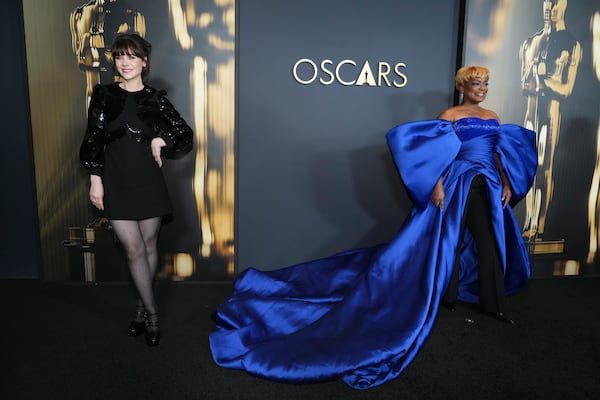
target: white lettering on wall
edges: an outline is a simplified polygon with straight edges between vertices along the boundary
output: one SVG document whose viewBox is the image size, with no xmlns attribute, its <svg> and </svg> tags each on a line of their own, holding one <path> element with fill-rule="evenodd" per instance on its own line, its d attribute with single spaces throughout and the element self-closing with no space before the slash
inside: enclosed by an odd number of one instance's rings
<svg viewBox="0 0 600 400">
<path fill-rule="evenodd" d="M 301 58 L 294 64 L 292 72 L 295 80 L 299 83 L 305 85 L 309 85 L 317 81 L 321 84 L 326 86 L 336 83 L 345 86 L 365 86 L 379 87 L 383 86 L 399 88 L 406 86 L 408 79 L 404 71 L 406 67 L 406 63 L 397 63 L 393 65 L 387 62 L 379 61 L 376 65 L 375 71 L 368 60 L 359 65 L 356 61 L 348 59 L 341 60 L 337 64 L 333 61 L 329 59 L 324 59 L 318 64 L 314 61 L 308 58 Z"/>
</svg>

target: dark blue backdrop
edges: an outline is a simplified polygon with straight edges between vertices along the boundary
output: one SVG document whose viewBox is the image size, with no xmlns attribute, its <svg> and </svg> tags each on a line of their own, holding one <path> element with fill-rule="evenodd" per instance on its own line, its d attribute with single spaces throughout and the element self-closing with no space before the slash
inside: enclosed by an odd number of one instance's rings
<svg viewBox="0 0 600 400">
<path fill-rule="evenodd" d="M 3 93 L 0 109 L 3 125 L 2 144 L 0 148 L 0 187 L 2 187 L 2 200 L 0 206 L 0 278 L 39 278 L 39 244 L 36 211 L 30 121 L 28 113 L 27 78 L 21 0 L 8 0 L 3 3 L 0 21 L 3 31 L 0 37 L 0 50 L 3 55 L 3 61 L 0 65 Z"/>
<path fill-rule="evenodd" d="M 249 1 L 239 0 L 238 90 L 237 213 L 236 251 L 238 272 L 250 266 L 262 269 L 271 269 L 327 255 L 349 248 L 368 246 L 389 240 L 400 226 L 411 206 L 394 167 L 385 142 L 385 133 L 396 124 L 412 120 L 435 118 L 441 110 L 452 104 L 460 16 L 459 1 L 381 2 L 344 0 L 285 2 L 278 0 Z M 292 72 L 294 64 L 302 58 L 312 59 L 317 65 L 328 58 L 336 65 L 343 60 L 354 60 L 359 66 L 345 64 L 339 72 L 344 81 L 354 80 L 365 60 L 376 70 L 378 62 L 405 63 L 406 85 L 402 88 L 389 87 L 347 86 L 338 83 L 301 85 L 295 80 Z M 304 62 L 302 79 L 310 78 L 310 68 Z M 319 73 L 319 78 L 330 79 L 326 73 Z"/>
</svg>

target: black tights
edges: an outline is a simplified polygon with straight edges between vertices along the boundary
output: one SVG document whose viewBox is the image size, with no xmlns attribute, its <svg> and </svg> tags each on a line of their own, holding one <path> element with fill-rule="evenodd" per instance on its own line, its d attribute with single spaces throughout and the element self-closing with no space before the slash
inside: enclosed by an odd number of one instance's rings
<svg viewBox="0 0 600 400">
<path fill-rule="evenodd" d="M 122 244 L 125 250 L 132 279 L 138 294 L 138 305 L 144 307 L 147 313 L 154 314 L 158 312 L 153 291 L 153 281 L 158 265 L 158 256 L 157 245 L 158 235 L 161 224 L 161 217 L 156 217 L 143 220 L 110 220 L 111 224 L 118 238 Z"/>
<path fill-rule="evenodd" d="M 444 297 L 445 302 L 453 303 L 457 300 L 458 291 L 461 245 L 465 227 L 469 229 L 474 239 L 478 255 L 478 280 L 480 292 L 480 305 L 483 312 L 497 312 L 502 311 L 504 299 L 504 277 L 490 213 L 490 203 L 488 197 L 488 188 L 485 179 L 482 175 L 477 175 L 473 180 L 469 192 L 466 206 L 461 225 L 460 235 L 451 279 Z"/>
</svg>

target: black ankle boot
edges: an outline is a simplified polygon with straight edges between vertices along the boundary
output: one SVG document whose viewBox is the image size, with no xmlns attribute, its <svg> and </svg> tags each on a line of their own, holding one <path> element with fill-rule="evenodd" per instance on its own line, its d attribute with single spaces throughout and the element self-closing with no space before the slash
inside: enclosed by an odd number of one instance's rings
<svg viewBox="0 0 600 400">
<path fill-rule="evenodd" d="M 146 335 L 145 335 L 147 346 L 154 347 L 158 346 L 160 339 L 160 325 L 158 317 L 158 312 L 153 314 L 147 314 L 145 324 L 145 331 Z"/>
<path fill-rule="evenodd" d="M 129 326 L 128 332 L 130 336 L 138 336 L 144 333 L 146 328 L 146 315 L 143 307 L 138 307 L 135 312 L 134 317 Z"/>
</svg>

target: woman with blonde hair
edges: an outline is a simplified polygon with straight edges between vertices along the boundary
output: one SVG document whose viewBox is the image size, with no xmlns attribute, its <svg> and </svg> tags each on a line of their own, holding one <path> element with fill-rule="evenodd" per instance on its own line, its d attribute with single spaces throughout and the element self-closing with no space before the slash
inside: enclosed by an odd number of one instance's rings
<svg viewBox="0 0 600 400">
<path fill-rule="evenodd" d="M 462 103 L 443 111 L 436 119 L 400 124 L 387 133 L 388 144 L 414 206 L 399 232 L 390 243 L 365 249 L 350 250 L 325 258 L 273 271 L 262 272 L 252 268 L 245 270 L 237 279 L 232 293 L 214 315 L 218 328 L 209 338 L 214 361 L 224 367 L 246 370 L 252 374 L 280 381 L 297 383 L 341 379 L 356 389 L 368 389 L 397 377 L 412 361 L 431 331 L 440 303 L 453 311 L 456 299 L 479 304 L 484 314 L 502 322 L 514 323 L 504 312 L 503 297 L 523 287 L 530 275 L 529 257 L 518 225 L 510 207 L 525 195 L 532 182 L 537 159 L 534 133 L 517 125 L 501 124 L 496 113 L 480 106 L 488 91 L 488 70 L 481 67 L 469 67 L 458 70 L 455 84 L 462 95 Z"/>
</svg>

